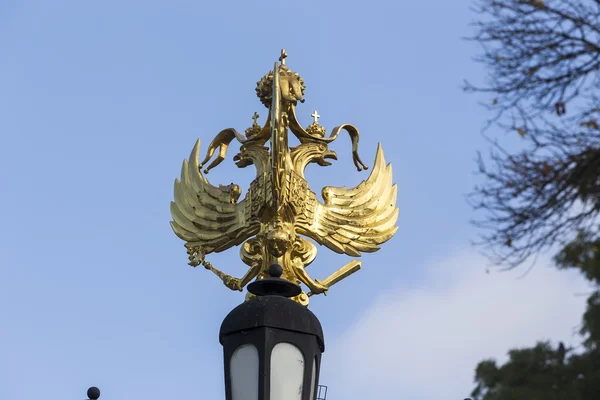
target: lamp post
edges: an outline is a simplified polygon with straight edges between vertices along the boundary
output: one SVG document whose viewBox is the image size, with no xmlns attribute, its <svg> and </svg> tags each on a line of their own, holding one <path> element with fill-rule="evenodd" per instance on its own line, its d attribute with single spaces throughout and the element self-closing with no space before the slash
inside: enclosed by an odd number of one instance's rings
<svg viewBox="0 0 600 400">
<path fill-rule="evenodd" d="M 249 285 L 248 290 L 256 296 L 233 309 L 226 317 L 221 325 L 219 337 L 224 351 L 224 361 L 226 400 L 315 400 L 318 383 L 321 355 L 324 350 L 323 332 L 319 320 L 309 309 L 290 298 L 301 294 L 301 287 L 287 280 L 281 279 L 282 269 L 280 265 L 275 264 L 268 267 L 269 277 L 258 280 Z"/>
</svg>

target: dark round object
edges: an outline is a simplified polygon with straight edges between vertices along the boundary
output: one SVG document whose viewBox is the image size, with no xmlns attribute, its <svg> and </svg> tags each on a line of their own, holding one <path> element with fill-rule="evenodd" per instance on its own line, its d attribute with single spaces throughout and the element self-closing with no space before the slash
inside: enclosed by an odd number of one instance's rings
<svg viewBox="0 0 600 400">
<path fill-rule="evenodd" d="M 270 295 L 281 296 L 290 298 L 299 295 L 302 291 L 299 285 L 285 279 L 280 278 L 283 272 L 283 268 L 277 264 L 273 264 L 269 266 L 268 271 L 270 277 L 256 280 L 248 285 L 248 291 L 257 296 L 266 296 Z"/>
<path fill-rule="evenodd" d="M 100 392 L 99 388 L 95 387 L 90 387 L 87 391 L 87 395 L 90 400 L 95 400 L 99 398 L 100 396 Z"/>
<path fill-rule="evenodd" d="M 283 272 L 283 268 L 278 264 L 273 264 L 269 266 L 268 271 L 270 277 L 275 278 L 280 278 Z"/>
<path fill-rule="evenodd" d="M 279 278 L 263 278 L 265 279 L 260 279 L 253 282 L 248 285 L 248 291 L 257 296 L 282 296 L 288 298 L 294 297 L 299 295 L 302 293 L 302 289 L 297 285 L 287 280 Z"/>
</svg>

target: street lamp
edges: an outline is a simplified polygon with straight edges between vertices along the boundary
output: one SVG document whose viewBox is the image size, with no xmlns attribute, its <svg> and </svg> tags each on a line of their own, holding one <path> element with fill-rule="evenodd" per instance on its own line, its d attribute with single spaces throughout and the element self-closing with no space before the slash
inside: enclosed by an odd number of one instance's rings
<svg viewBox="0 0 600 400">
<path fill-rule="evenodd" d="M 224 320 L 221 326 L 219 336 L 224 352 L 224 361 L 226 400 L 314 400 L 318 383 L 321 355 L 324 350 L 324 342 L 321 324 L 315 315 L 304 306 L 289 298 L 301 294 L 301 287 L 287 280 L 280 278 L 283 268 L 275 263 L 268 268 L 270 277 L 257 280 L 248 286 L 248 290 L 256 296 L 233 309 Z"/>
<path fill-rule="evenodd" d="M 362 263 L 355 258 L 322 280 L 314 279 L 305 268 L 315 260 L 318 243 L 338 253 L 354 257 L 375 251 L 395 234 L 398 211 L 396 204 L 397 187 L 392 181 L 392 170 L 379 145 L 370 177 L 354 188 L 328 186 L 322 189 L 322 203 L 305 178 L 304 171 L 309 164 L 330 165 L 329 159 L 336 159 L 336 153 L 328 147 L 344 131 L 351 137 L 353 162 L 358 171 L 369 168 L 361 160 L 358 153 L 359 131 L 354 125 L 343 123 L 329 133 L 318 122 L 319 115 L 315 111 L 313 123 L 304 128 L 298 120 L 295 107 L 304 102 L 304 80 L 286 64 L 287 52 L 283 49 L 278 63 L 257 82 L 256 94 L 269 113 L 263 125 L 258 123 L 258 112 L 253 115 L 254 122 L 243 135 L 230 127 L 219 132 L 210 143 L 201 162 L 200 141 L 196 142 L 188 160 L 183 161 L 180 178 L 174 182 L 174 200 L 171 204 L 171 226 L 175 234 L 185 242 L 190 266 L 202 266 L 213 273 L 231 290 L 243 291 L 245 287 L 255 296 L 232 310 L 222 323 L 219 336 L 224 352 L 226 400 L 315 400 L 324 343 L 321 323 L 307 307 L 311 295 L 326 294 L 331 287 L 360 269 Z M 238 167 L 255 166 L 257 174 L 242 199 L 242 187 L 236 184 L 213 186 L 205 175 L 222 162 L 235 139 L 242 146 L 233 159 Z M 205 257 L 239 245 L 241 259 L 249 268 L 242 278 L 232 277 L 214 266 Z M 298 140 L 300 145 L 289 147 L 290 134 Z M 309 292 L 303 293 L 299 284 L 304 284 Z"/>
</svg>

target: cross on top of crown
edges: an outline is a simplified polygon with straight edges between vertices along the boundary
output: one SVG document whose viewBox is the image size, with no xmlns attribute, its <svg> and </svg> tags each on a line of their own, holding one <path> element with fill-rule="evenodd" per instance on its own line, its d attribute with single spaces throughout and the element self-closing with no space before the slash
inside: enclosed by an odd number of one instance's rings
<svg viewBox="0 0 600 400">
<path fill-rule="evenodd" d="M 281 56 L 279 58 L 280 63 L 281 61 L 281 65 L 284 65 L 285 67 L 285 57 L 286 59 L 288 55 L 285 49 L 282 49 L 281 52 Z"/>
<path fill-rule="evenodd" d="M 315 124 L 319 123 L 318 122 L 318 118 L 319 120 L 320 116 L 317 112 L 316 109 L 311 115 L 313 118 Z"/>
</svg>

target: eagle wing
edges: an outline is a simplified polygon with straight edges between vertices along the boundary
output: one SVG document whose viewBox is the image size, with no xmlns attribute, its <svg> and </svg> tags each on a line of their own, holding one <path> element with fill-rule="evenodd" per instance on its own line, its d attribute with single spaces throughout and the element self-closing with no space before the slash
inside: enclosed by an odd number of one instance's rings
<svg viewBox="0 0 600 400">
<path fill-rule="evenodd" d="M 222 251 L 239 244 L 259 231 L 260 224 L 250 218 L 250 196 L 246 196 L 243 201 L 236 203 L 236 199 L 231 193 L 228 187 L 216 187 L 210 184 L 200 171 L 199 160 L 200 140 L 198 139 L 191 153 L 189 161 L 184 159 L 180 179 L 175 179 L 174 190 L 174 199 L 170 207 L 173 220 L 170 224 L 175 234 L 180 238 L 191 244 L 200 246 L 205 254 Z"/>
<path fill-rule="evenodd" d="M 298 222 L 298 232 L 311 238 L 337 253 L 360 257 L 361 252 L 374 252 L 380 249 L 379 245 L 390 239 L 395 233 L 397 229 L 396 223 L 399 211 L 396 205 L 397 187 L 392 181 L 392 165 L 386 163 L 381 145 L 379 145 L 376 156 L 375 165 L 368 179 L 350 190 L 345 187 L 324 187 L 323 192 L 324 204 L 317 201 L 310 201 L 307 207 L 306 218 Z"/>
</svg>

